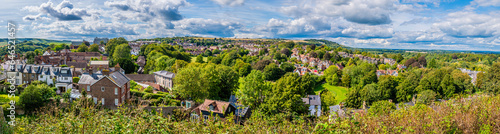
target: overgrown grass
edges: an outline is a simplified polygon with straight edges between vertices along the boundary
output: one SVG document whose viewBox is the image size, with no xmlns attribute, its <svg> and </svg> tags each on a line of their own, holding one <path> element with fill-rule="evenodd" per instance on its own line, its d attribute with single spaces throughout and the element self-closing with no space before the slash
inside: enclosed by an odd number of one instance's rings
<svg viewBox="0 0 500 134">
<path fill-rule="evenodd" d="M 315 93 L 318 94 L 324 89 L 326 89 L 336 94 L 335 95 L 336 99 L 338 104 L 347 98 L 346 95 L 348 92 L 348 88 L 343 87 L 339 86 L 334 86 L 330 85 L 327 83 L 323 83 L 323 84 L 316 86 L 314 90 Z"/>
<path fill-rule="evenodd" d="M 348 116 L 343 118 L 329 119 L 328 114 L 317 118 L 307 118 L 303 116 L 295 116 L 288 114 L 280 114 L 271 116 L 265 115 L 257 111 L 253 112 L 252 117 L 242 125 L 235 124 L 230 115 L 224 120 L 192 121 L 188 120 L 189 112 L 177 112 L 172 116 L 163 117 L 162 115 L 152 112 L 148 112 L 138 109 L 129 109 L 123 108 L 116 110 L 105 110 L 95 106 L 83 105 L 81 100 L 70 108 L 63 109 L 52 107 L 39 112 L 34 116 L 20 117 L 16 126 L 4 131 L 20 133 L 138 133 L 500 133 L 500 100 L 500 96 L 488 97 L 490 96 L 482 96 L 471 99 L 453 99 L 446 102 L 438 102 L 431 106 L 419 105 L 404 108 L 390 112 L 382 112 L 382 114 L 368 114 L 362 111 L 352 114 L 348 111 L 346 112 Z M 93 103 L 91 99 L 87 101 Z"/>
</svg>

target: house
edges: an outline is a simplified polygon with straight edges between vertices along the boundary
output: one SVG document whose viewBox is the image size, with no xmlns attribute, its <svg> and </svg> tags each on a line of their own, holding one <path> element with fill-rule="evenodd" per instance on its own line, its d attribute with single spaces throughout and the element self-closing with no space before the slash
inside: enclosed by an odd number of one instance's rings
<svg viewBox="0 0 500 134">
<path fill-rule="evenodd" d="M 405 65 L 399 64 L 397 66 L 397 70 L 403 70 L 407 68 Z"/>
<path fill-rule="evenodd" d="M 155 78 L 156 84 L 158 84 L 166 89 L 170 89 L 170 91 L 173 87 L 173 80 L 176 74 L 168 71 L 162 70 L 164 71 L 158 71 L 153 73 Z"/>
<path fill-rule="evenodd" d="M 303 75 L 305 75 L 306 73 L 310 73 L 314 72 L 310 69 L 306 67 L 299 67 L 297 68 L 292 72 L 297 73 L 302 76 Z"/>
<path fill-rule="evenodd" d="M 120 105 L 126 103 L 124 102 L 130 98 L 130 79 L 126 75 L 119 71 L 111 72 L 108 70 L 103 70 L 102 73 L 94 73 L 90 67 L 88 72 L 83 74 L 78 82 L 79 86 L 78 90 L 82 91 L 86 91 L 88 95 L 92 96 L 95 104 L 100 103 L 104 106 L 108 108 L 115 108 Z"/>
<path fill-rule="evenodd" d="M 243 123 L 246 119 L 250 118 L 251 114 L 251 109 L 249 107 L 245 106 L 244 106 L 238 102 L 238 98 L 234 95 L 231 95 L 229 101 L 229 102 L 232 106 L 236 108 L 235 113 L 236 118 L 235 123 Z"/>
<path fill-rule="evenodd" d="M 54 85 L 56 83 L 57 77 L 57 67 L 53 67 L 48 65 L 43 65 L 45 66 L 41 66 L 42 70 L 40 74 L 38 76 L 38 80 L 44 82 L 48 85 Z"/>
<path fill-rule="evenodd" d="M 302 98 L 302 100 L 306 105 L 310 105 L 309 106 L 310 115 L 317 116 L 321 116 L 321 99 L 319 95 L 307 95 L 307 97 L 306 98 Z"/>
<path fill-rule="evenodd" d="M 73 81 L 72 76 L 73 78 L 73 69 L 72 69 L 69 67 L 53 67 L 56 69 L 54 69 L 56 77 L 56 82 L 55 86 L 57 89 L 56 93 L 59 94 L 65 92 L 66 92 L 67 89 L 72 89 L 73 84 L 72 86 Z"/>
<path fill-rule="evenodd" d="M 10 64 L 12 65 L 8 65 L 7 76 L 9 80 L 8 81 L 13 84 L 17 86 L 23 84 L 23 76 L 24 64 Z M 14 79 L 11 79 L 12 78 Z"/>
<path fill-rule="evenodd" d="M 383 75 L 385 75 L 398 76 L 398 71 L 396 70 L 377 70 L 376 72 L 377 78 Z"/>
<path fill-rule="evenodd" d="M 209 118 L 212 114 L 214 117 L 214 119 L 223 118 L 228 115 L 235 112 L 236 110 L 236 108 L 228 102 L 222 101 L 213 100 L 205 99 L 204 103 L 201 104 L 197 107 L 193 109 L 193 113 L 191 114 L 191 118 L 195 119 L 199 119 L 199 117 L 202 117 L 204 119 L 209 119 Z"/>
</svg>

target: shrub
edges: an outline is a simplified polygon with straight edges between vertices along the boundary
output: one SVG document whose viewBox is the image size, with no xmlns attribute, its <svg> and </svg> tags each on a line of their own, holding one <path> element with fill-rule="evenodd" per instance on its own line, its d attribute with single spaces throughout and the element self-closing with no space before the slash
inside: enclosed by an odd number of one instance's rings
<svg viewBox="0 0 500 134">
<path fill-rule="evenodd" d="M 166 96 L 163 94 L 159 94 L 147 93 L 142 97 L 145 99 L 158 99 Z"/>
<path fill-rule="evenodd" d="M 424 91 L 423 91 L 417 95 L 417 103 L 426 104 L 428 105 L 435 101 L 436 99 L 437 94 L 434 91 L 430 90 L 426 90 Z"/>
<path fill-rule="evenodd" d="M 130 91 L 132 96 L 141 97 L 145 96 L 143 95 L 147 93 L 139 91 L 133 90 L 132 90 Z"/>
<path fill-rule="evenodd" d="M 372 105 L 369 110 L 368 108 L 368 113 L 372 114 L 373 115 L 386 115 L 394 111 L 396 108 L 395 104 L 387 100 L 381 100 L 383 101 L 378 101 L 372 104 Z"/>
<path fill-rule="evenodd" d="M 144 88 L 144 92 L 149 93 L 153 93 L 153 88 L 150 86 L 148 87 L 145 89 Z"/>
<path fill-rule="evenodd" d="M 73 83 L 78 83 L 80 79 L 79 77 L 73 77 Z"/>
</svg>

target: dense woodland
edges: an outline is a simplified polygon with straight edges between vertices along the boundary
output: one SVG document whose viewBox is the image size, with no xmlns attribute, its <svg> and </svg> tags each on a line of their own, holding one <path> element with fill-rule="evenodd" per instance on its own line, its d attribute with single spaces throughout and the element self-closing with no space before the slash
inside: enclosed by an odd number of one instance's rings
<svg viewBox="0 0 500 134">
<path fill-rule="evenodd" d="M 181 110 L 166 119 L 155 113 L 147 113 L 135 109 L 103 110 L 98 106 L 91 105 L 83 99 L 75 102 L 67 109 L 54 109 L 48 99 L 54 96 L 44 84 L 28 86 L 26 90 L 48 95 L 40 99 L 40 105 L 48 108 L 34 109 L 25 117 L 19 119 L 20 124 L 8 132 L 35 133 L 47 132 L 60 133 L 78 133 L 93 130 L 100 132 L 135 133 L 191 132 L 200 133 L 227 132 L 231 133 L 258 132 L 294 133 L 363 132 L 398 133 L 402 132 L 419 133 L 429 132 L 444 133 L 475 133 L 482 132 L 499 133 L 500 127 L 497 123 L 500 115 L 498 108 L 500 88 L 500 54 L 462 53 L 437 51 L 411 52 L 395 50 L 361 49 L 345 47 L 334 42 L 323 40 L 306 40 L 302 42 L 295 42 L 281 39 L 248 41 L 257 44 L 262 48 L 256 56 L 249 56 L 249 51 L 236 44 L 237 39 L 211 39 L 186 37 L 152 39 L 163 43 L 140 46 L 140 55 L 131 55 L 129 46 L 124 38 L 112 38 L 106 45 L 106 50 L 112 65 L 119 63 L 126 73 L 135 73 L 138 68 L 134 61 L 140 56 L 145 56 L 147 62 L 144 68 L 144 73 L 151 73 L 162 69 L 176 73 L 173 92 L 153 95 L 151 89 L 143 89 L 132 83 L 132 96 L 150 98 L 155 105 L 180 106 L 179 101 L 189 99 L 199 103 L 205 99 L 226 100 L 233 94 L 239 98 L 242 104 L 251 107 L 254 113 L 251 119 L 243 125 L 236 125 L 230 121 L 189 122 Z M 294 64 L 300 64 L 312 69 L 317 69 L 289 56 L 294 48 L 305 54 L 345 66 L 342 70 L 333 65 L 323 71 L 323 75 L 308 74 L 301 76 L 293 72 L 295 68 Z M 334 93 L 326 89 L 318 91 L 322 98 L 324 116 L 318 117 L 307 116 L 307 107 L 300 99 L 315 92 L 315 88 L 323 84 L 348 88 L 346 100 L 337 100 L 339 93 Z M 364 103 L 371 107 L 366 113 L 353 115 L 349 118 L 338 118 L 333 121 L 328 119 L 328 106 L 340 103 L 351 109 L 360 109 Z M 206 51 L 191 61 L 192 57 L 181 45 L 170 45 L 183 42 L 195 43 L 206 46 L 224 45 L 225 50 Z M 344 58 L 337 53 L 343 52 L 377 58 L 391 58 L 397 61 L 395 65 L 369 63 L 357 58 Z M 68 45 L 40 45 L 42 48 L 26 48 L 25 53 L 27 57 L 38 55 L 45 49 L 57 50 Z M 399 72 L 398 76 L 384 75 L 377 77 L 376 70 L 397 69 L 398 64 L 408 66 Z M 476 82 L 472 83 L 468 74 L 461 72 L 459 68 L 482 72 L 477 74 Z M 397 110 L 395 104 L 415 100 L 417 105 Z M 460 102 L 461 98 L 471 97 L 476 98 L 467 102 Z M 82 47 L 75 51 L 90 51 Z M 469 123 L 460 118 L 472 118 Z"/>
</svg>

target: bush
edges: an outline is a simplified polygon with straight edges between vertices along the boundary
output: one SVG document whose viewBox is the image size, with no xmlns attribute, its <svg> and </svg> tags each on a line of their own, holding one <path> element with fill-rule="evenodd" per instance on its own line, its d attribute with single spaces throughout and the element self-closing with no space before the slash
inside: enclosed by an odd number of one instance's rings
<svg viewBox="0 0 500 134">
<path fill-rule="evenodd" d="M 153 93 L 153 88 L 150 86 L 148 87 L 145 89 L 144 88 L 144 92 L 149 93 Z"/>
<path fill-rule="evenodd" d="M 79 77 L 73 77 L 73 83 L 78 83 L 80 79 Z"/>
<path fill-rule="evenodd" d="M 142 97 L 145 99 L 158 99 L 166 96 L 167 95 L 161 94 L 155 94 L 151 93 L 147 93 Z"/>
<path fill-rule="evenodd" d="M 139 91 L 133 90 L 132 90 L 130 91 L 132 96 L 141 97 L 145 96 L 143 95 L 147 93 Z"/>
<path fill-rule="evenodd" d="M 372 104 L 372 105 L 368 111 L 368 113 L 372 114 L 373 115 L 386 115 L 394 111 L 396 108 L 395 104 L 387 100 L 381 100 L 383 101 L 378 101 Z"/>
<path fill-rule="evenodd" d="M 430 90 L 427 90 L 423 91 L 417 95 L 417 103 L 423 104 L 427 104 L 428 105 L 435 101 L 436 99 L 437 94 L 434 91 Z"/>
</svg>

